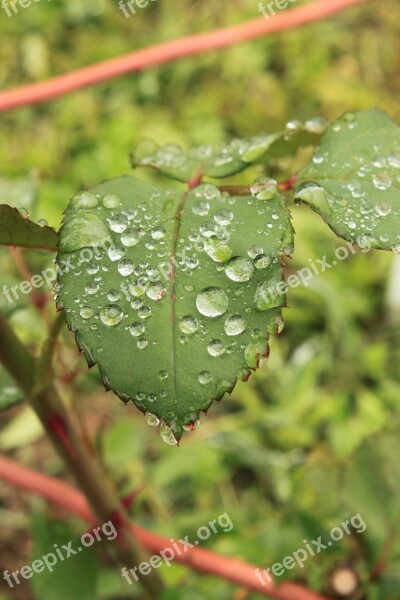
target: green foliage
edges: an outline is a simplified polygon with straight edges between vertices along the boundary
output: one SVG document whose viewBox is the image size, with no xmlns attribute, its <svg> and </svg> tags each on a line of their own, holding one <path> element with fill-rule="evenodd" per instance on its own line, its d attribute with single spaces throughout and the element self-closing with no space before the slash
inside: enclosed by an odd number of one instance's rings
<svg viewBox="0 0 400 600">
<path fill-rule="evenodd" d="M 57 247 L 58 237 L 56 232 L 45 224 L 37 224 L 29 220 L 26 213 L 19 212 L 19 210 L 3 203 L 0 207 L 0 245 L 6 245 L 19 246 L 34 249 L 42 249 L 51 251 L 55 251 Z"/>
<path fill-rule="evenodd" d="M 0 364 L 0 412 L 5 410 L 13 406 L 22 402 L 24 397 L 22 393 L 6 370 Z"/>
<path fill-rule="evenodd" d="M 307 203 L 322 216 L 337 235 L 362 247 L 400 250 L 400 128 L 384 113 L 376 109 L 358 113 L 346 113 L 330 126 L 314 156 L 311 164 L 302 169 L 299 173 L 300 183 L 296 184 L 297 198 Z"/>
<path fill-rule="evenodd" d="M 78 278 L 72 267 L 60 275 L 59 306 L 65 309 L 69 328 L 76 332 L 76 338 L 90 365 L 98 364 L 106 387 L 113 390 L 124 401 L 132 400 L 147 416 L 148 423 L 163 421 L 161 432 L 166 442 L 173 443 L 181 437 L 183 428 L 191 429 L 196 425 L 200 410 L 206 411 L 214 400 L 233 390 L 237 379 L 247 379 L 268 354 L 268 334 L 281 328 L 281 308 L 285 303 L 285 294 L 275 288 L 283 281 L 281 257 L 292 252 L 292 230 L 286 205 L 275 187 L 258 183 L 253 187 L 254 195 L 233 197 L 210 184 L 203 184 L 186 193 L 153 187 L 137 179 L 125 177 L 113 180 L 76 196 L 68 207 L 60 234 L 59 265 L 67 261 L 79 268 L 81 274 Z M 81 250 L 92 249 L 92 258 L 90 263 Z"/>
</svg>

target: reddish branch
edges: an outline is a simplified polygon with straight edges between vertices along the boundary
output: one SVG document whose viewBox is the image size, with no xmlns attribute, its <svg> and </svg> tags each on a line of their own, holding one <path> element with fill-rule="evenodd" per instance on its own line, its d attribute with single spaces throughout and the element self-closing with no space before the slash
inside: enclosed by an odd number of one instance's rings
<svg viewBox="0 0 400 600">
<path fill-rule="evenodd" d="M 221 556 L 210 551 L 196 547 L 176 557 L 176 561 L 185 564 L 193 569 L 209 575 L 213 575 L 255 591 L 263 595 L 276 600 L 328 600 L 327 598 L 311 591 L 295 583 L 285 582 L 278 586 L 268 583 L 264 576 L 265 583 L 264 587 L 255 576 L 255 566 L 232 558 Z M 37 494 L 63 509 L 79 517 L 92 525 L 97 522 L 85 498 L 80 492 L 66 484 L 22 466 L 0 455 L 0 478 L 23 490 Z M 150 532 L 143 528 L 133 524 L 128 524 L 134 535 L 148 551 L 156 554 L 172 544 L 169 539 Z M 138 565 L 125 565 L 130 568 Z"/>
<path fill-rule="evenodd" d="M 232 45 L 266 35 L 305 25 L 323 19 L 348 7 L 366 2 L 366 0 L 318 0 L 312 3 L 278 13 L 271 20 L 260 17 L 238 25 L 189 36 L 155 45 L 146 49 L 140 50 L 62 75 L 46 81 L 27 85 L 0 93 L 0 112 L 45 101 L 71 92 L 75 90 L 101 82 L 129 72 L 139 71 L 154 66 L 170 62 L 185 57 Z"/>
</svg>

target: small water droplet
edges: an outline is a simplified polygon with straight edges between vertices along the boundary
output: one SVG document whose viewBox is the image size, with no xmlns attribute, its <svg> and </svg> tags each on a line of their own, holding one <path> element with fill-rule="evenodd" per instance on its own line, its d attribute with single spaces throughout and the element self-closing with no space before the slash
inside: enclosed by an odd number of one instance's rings
<svg viewBox="0 0 400 600">
<path fill-rule="evenodd" d="M 162 424 L 160 428 L 160 435 L 162 439 L 166 444 L 171 445 L 177 445 L 177 441 L 171 429 L 166 423 L 162 423 Z"/>
<path fill-rule="evenodd" d="M 80 316 L 84 319 L 89 319 L 93 316 L 94 312 L 92 308 L 91 307 L 86 305 L 87 306 L 83 306 L 80 310 Z"/>
<path fill-rule="evenodd" d="M 278 193 L 277 182 L 273 179 L 265 177 L 261 177 L 254 181 L 250 188 L 252 195 L 261 200 L 268 200 L 274 198 Z"/>
<path fill-rule="evenodd" d="M 145 330 L 145 328 L 144 324 L 139 322 L 135 322 L 129 327 L 129 331 L 133 337 L 138 337 L 144 334 Z"/>
<path fill-rule="evenodd" d="M 392 184 L 392 180 L 390 176 L 385 173 L 379 173 L 375 175 L 374 174 L 373 181 L 374 185 L 378 190 L 382 190 L 382 191 L 386 190 L 390 188 Z"/>
<path fill-rule="evenodd" d="M 72 203 L 75 209 L 79 210 L 82 209 L 89 209 L 94 208 L 98 206 L 98 198 L 92 193 L 87 191 L 83 191 L 73 196 Z"/>
<path fill-rule="evenodd" d="M 118 196 L 114 194 L 109 194 L 104 197 L 102 201 L 103 206 L 108 209 L 113 209 L 117 208 L 120 204 L 120 200 Z"/>
<path fill-rule="evenodd" d="M 179 319 L 179 327 L 182 332 L 189 335 L 194 334 L 198 329 L 198 322 L 195 317 L 194 317 L 190 315 L 185 315 Z"/>
<path fill-rule="evenodd" d="M 391 212 L 392 208 L 390 204 L 386 202 L 380 202 L 382 203 L 377 203 L 375 207 L 375 213 L 379 216 L 383 217 L 388 216 Z"/>
<path fill-rule="evenodd" d="M 147 412 L 145 416 L 145 420 L 148 426 L 149 425 L 151 427 L 155 427 L 159 425 L 160 421 L 160 419 L 155 415 L 153 413 Z"/>
<path fill-rule="evenodd" d="M 98 282 L 94 281 L 90 282 L 85 286 L 85 289 L 86 293 L 92 295 L 97 294 L 97 291 L 98 293 L 100 287 Z"/>
<path fill-rule="evenodd" d="M 118 270 L 121 275 L 125 277 L 130 275 L 132 274 L 134 270 L 134 266 L 131 260 L 127 259 L 122 259 L 118 264 Z"/>
<path fill-rule="evenodd" d="M 139 230 L 131 227 L 128 227 L 121 235 L 121 243 L 126 247 L 130 247 L 134 246 L 138 244 L 140 240 L 140 234 Z"/>
<path fill-rule="evenodd" d="M 208 351 L 210 355 L 215 357 L 220 356 L 225 352 L 225 348 L 221 340 L 216 339 L 211 341 L 208 345 Z"/>
<path fill-rule="evenodd" d="M 212 377 L 209 371 L 201 371 L 198 376 L 198 379 L 199 383 L 205 385 L 211 383 L 212 379 Z"/>
</svg>

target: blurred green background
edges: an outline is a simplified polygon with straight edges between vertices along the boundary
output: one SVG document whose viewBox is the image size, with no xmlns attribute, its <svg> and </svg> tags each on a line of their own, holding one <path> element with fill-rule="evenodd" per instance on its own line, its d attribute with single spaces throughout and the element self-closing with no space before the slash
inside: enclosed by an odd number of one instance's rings
<svg viewBox="0 0 400 600">
<path fill-rule="evenodd" d="M 285 314 L 286 327 L 279 339 L 273 340 L 269 363 L 207 413 L 197 431 L 185 436 L 180 449 L 167 447 L 133 406 L 125 407 L 114 397 L 104 394 L 95 371 L 88 373 L 67 332 L 58 359 L 60 373 L 79 372 L 77 379 L 59 384 L 65 399 L 80 413 L 121 493 L 138 492 L 132 515 L 138 522 L 169 537 L 195 536 L 197 528 L 226 511 L 234 524 L 232 532 L 215 534 L 203 544 L 220 553 L 242 558 L 265 569 L 302 546 L 304 539 L 315 539 L 358 512 L 368 527 L 362 535 L 354 533 L 283 576 L 335 597 L 330 586 L 332 574 L 344 564 L 356 573 L 360 584 L 350 599 L 393 600 L 400 598 L 400 538 L 397 514 L 400 503 L 399 443 L 400 381 L 400 302 L 398 257 L 385 251 L 353 255 L 303 288 L 291 289 Z M 129 171 L 128 154 L 142 138 L 149 137 L 160 143 L 201 144 L 278 130 L 290 119 L 304 120 L 320 114 L 331 121 L 344 111 L 380 106 L 400 123 L 400 5 L 398 0 L 373 0 L 322 22 L 274 36 L 122 77 L 49 103 L 0 114 L 0 200 L 27 208 L 34 219 L 44 218 L 58 229 L 67 200 L 79 189 Z M 257 0 L 157 0 L 127 19 L 114 2 L 103 0 L 40 1 L 9 18 L 0 7 L 0 88 L 4 89 L 45 78 L 179 36 L 259 17 Z M 28 497 L 0 483 L 0 570 L 19 568 L 49 550 L 55 538 L 66 542 L 82 532 L 82 525 L 70 519 L 67 526 L 53 523 L 65 517 L 35 497 Z M 103 551 L 81 553 L 76 564 L 46 576 L 39 575 L 12 591 L 0 577 L 0 600 L 52 600 L 62 595 L 68 600 L 107 600 L 140 597 L 140 589 L 126 585 Z M 29 409 L 20 405 L 3 413 L 0 422 L 0 448 L 18 461 L 49 474 L 69 479 Z M 250 600 L 261 597 L 175 565 L 160 571 L 169 588 L 161 600 L 216 599 Z M 294 259 L 288 265 L 288 274 L 327 254 L 329 261 L 341 243 L 311 210 L 290 205 L 297 237 Z M 17 307 L 2 306 L 22 339 L 36 349 L 45 336 L 46 324 L 26 297 Z M 0 252 L 1 285 L 22 278 L 8 251 Z M 278 165 L 282 178 L 293 173 L 310 155 L 306 149 Z M 43 253 L 23 254 L 31 272 L 39 272 L 50 259 Z M 263 173 L 275 176 L 275 169 L 255 167 L 233 179 L 246 185 Z M 0 372 L 1 399 L 19 396 L 10 381 Z M 142 170 L 137 175 L 161 183 L 161 176 Z M 383 568 L 370 576 L 378 560 L 383 558 Z M 47 319 L 55 313 L 53 303 L 48 303 Z"/>
</svg>

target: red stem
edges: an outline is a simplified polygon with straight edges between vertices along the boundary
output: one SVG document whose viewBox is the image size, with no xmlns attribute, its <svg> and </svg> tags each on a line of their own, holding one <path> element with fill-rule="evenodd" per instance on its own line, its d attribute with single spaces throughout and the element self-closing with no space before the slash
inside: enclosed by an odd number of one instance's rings
<svg viewBox="0 0 400 600">
<path fill-rule="evenodd" d="M 327 598 L 311 591 L 295 583 L 285 582 L 278 586 L 273 585 L 264 577 L 265 586 L 255 577 L 255 566 L 232 558 L 221 556 L 208 550 L 196 547 L 186 552 L 176 556 L 175 560 L 203 573 L 216 576 L 255 591 L 274 600 L 328 600 Z M 95 524 L 96 520 L 83 494 L 66 484 L 22 466 L 0 455 L 0 478 L 23 490 L 37 494 L 56 505 L 90 523 Z M 167 547 L 171 546 L 170 540 L 136 525 L 129 523 L 129 527 L 141 543 L 150 551 L 157 554 Z M 128 569 L 138 565 L 126 565 Z"/>
<path fill-rule="evenodd" d="M 368 0 L 318 0 L 312 3 L 278 13 L 268 20 L 263 17 L 253 19 L 242 24 L 193 35 L 155 45 L 151 47 L 108 60 L 58 76 L 46 81 L 27 85 L 5 91 L 0 94 L 0 112 L 45 101 L 71 92 L 78 89 L 104 81 L 129 72 L 138 71 L 156 65 L 164 64 L 191 55 L 200 54 L 215 49 L 225 47 L 266 35 L 305 25 L 325 18 L 348 7 L 366 2 Z"/>
</svg>

